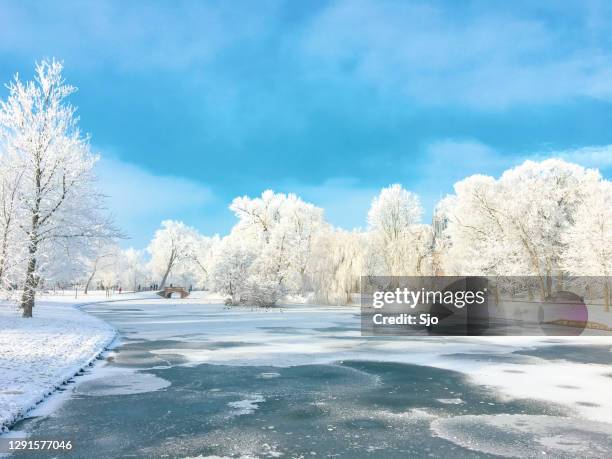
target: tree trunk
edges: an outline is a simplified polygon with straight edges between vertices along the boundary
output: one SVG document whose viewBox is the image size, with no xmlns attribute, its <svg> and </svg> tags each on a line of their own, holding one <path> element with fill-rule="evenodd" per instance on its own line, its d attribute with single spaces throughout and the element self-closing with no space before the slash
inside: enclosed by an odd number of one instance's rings
<svg viewBox="0 0 612 459">
<path fill-rule="evenodd" d="M 5 268 L 7 263 L 8 245 L 8 240 L 7 230 L 5 229 L 3 236 L 2 246 L 2 250 L 0 254 L 0 285 L 2 287 L 5 273 Z"/>
<path fill-rule="evenodd" d="M 94 277 L 96 273 L 97 269 L 97 263 L 96 263 L 93 268 L 91 275 L 89 276 L 84 288 L 84 294 L 87 295 L 89 290 L 90 284 Z"/>
<path fill-rule="evenodd" d="M 37 281 L 35 273 L 36 267 L 35 248 L 30 248 L 30 255 L 27 268 L 26 276 L 21 303 L 21 307 L 23 311 L 22 317 L 27 318 L 31 318 L 33 314 L 33 310 L 35 299 L 35 292 Z"/>
<path fill-rule="evenodd" d="M 172 264 L 169 263 L 166 270 L 164 275 L 161 281 L 159 288 L 159 290 L 163 290 L 165 286 L 166 282 L 172 267 Z"/>
<path fill-rule="evenodd" d="M 40 197 L 36 202 L 35 210 L 32 217 L 32 222 L 28 252 L 28 261 L 26 275 L 21 303 L 23 311 L 22 317 L 31 318 L 33 313 L 33 309 L 35 301 L 35 292 L 38 282 L 36 275 L 37 260 L 36 257 L 38 245 L 38 235 L 39 219 Z M 37 170 L 37 186 L 40 187 L 40 175 Z"/>
</svg>

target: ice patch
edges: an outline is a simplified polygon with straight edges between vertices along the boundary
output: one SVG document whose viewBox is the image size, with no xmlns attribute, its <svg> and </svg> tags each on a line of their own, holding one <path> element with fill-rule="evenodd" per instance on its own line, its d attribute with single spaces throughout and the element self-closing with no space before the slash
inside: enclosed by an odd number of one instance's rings
<svg viewBox="0 0 612 459">
<path fill-rule="evenodd" d="M 76 393 L 91 396 L 128 395 L 158 391 L 170 386 L 170 382 L 164 379 L 149 373 L 136 372 L 113 369 L 104 370 L 92 378 L 79 384 L 75 390 Z"/>
<path fill-rule="evenodd" d="M 262 396 L 258 394 L 254 394 L 251 398 L 246 399 L 228 403 L 228 407 L 229 406 L 234 409 L 232 414 L 237 416 L 251 414 L 260 407 L 258 405 L 266 400 Z"/>
<path fill-rule="evenodd" d="M 512 457 L 533 457 L 547 455 L 560 458 L 585 457 L 612 457 L 612 444 L 610 440 L 612 433 L 612 425 L 609 424 L 569 418 L 540 415 L 502 415 L 469 415 L 435 419 L 429 427 L 435 435 L 467 449 L 481 453 Z"/>
<path fill-rule="evenodd" d="M 464 403 L 462 399 L 458 398 L 442 398 L 440 399 L 435 399 L 439 402 L 445 404 L 454 404 L 456 405 Z"/>
<path fill-rule="evenodd" d="M 611 370 L 609 365 L 577 363 L 560 360 L 552 361 L 534 358 L 530 364 L 489 364 L 472 373 L 471 378 L 476 384 L 491 386 L 499 390 L 505 398 L 529 398 L 562 404 L 579 413 L 588 419 L 612 423 L 612 398 L 610 394 L 610 379 L 605 375 Z"/>
<path fill-rule="evenodd" d="M 261 379 L 270 379 L 275 378 L 280 376 L 280 373 L 274 372 L 262 372 L 264 373 L 260 373 L 257 377 Z"/>
</svg>

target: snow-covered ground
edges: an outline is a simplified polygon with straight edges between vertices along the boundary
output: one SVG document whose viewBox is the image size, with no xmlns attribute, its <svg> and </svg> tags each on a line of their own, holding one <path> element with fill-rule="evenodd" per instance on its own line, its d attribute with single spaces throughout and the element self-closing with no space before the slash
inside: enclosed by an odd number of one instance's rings
<svg viewBox="0 0 612 459">
<path fill-rule="evenodd" d="M 98 355 L 111 344 L 116 335 L 115 329 L 106 323 L 80 310 L 74 306 L 87 302 L 106 300 L 104 293 L 75 297 L 74 293 L 63 295 L 45 295 L 37 302 L 32 319 L 22 319 L 20 310 L 13 304 L 0 303 L 0 430 L 4 429 L 23 416 L 47 396 L 95 360 Z"/>
</svg>

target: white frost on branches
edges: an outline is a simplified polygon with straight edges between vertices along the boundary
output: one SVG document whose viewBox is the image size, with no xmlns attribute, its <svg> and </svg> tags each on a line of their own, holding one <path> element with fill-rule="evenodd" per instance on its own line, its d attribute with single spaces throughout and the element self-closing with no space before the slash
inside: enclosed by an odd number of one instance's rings
<svg viewBox="0 0 612 459">
<path fill-rule="evenodd" d="M 2 258 L 2 285 L 7 286 L 7 279 L 12 290 L 21 289 L 21 305 L 24 317 L 31 317 L 36 290 L 49 272 L 57 276 L 61 263 L 73 269 L 67 258 L 83 252 L 92 240 L 107 239 L 119 235 L 105 215 L 102 195 L 96 190 L 93 167 L 98 158 L 91 153 L 88 139 L 79 132 L 76 111 L 66 100 L 77 89 L 65 83 L 62 74 L 62 64 L 52 59 L 36 65 L 34 81 L 22 82 L 17 76 L 7 86 L 9 93 L 8 100 L 0 102 L 0 141 L 2 184 L 2 214 L 0 244 L 7 241 Z"/>
</svg>

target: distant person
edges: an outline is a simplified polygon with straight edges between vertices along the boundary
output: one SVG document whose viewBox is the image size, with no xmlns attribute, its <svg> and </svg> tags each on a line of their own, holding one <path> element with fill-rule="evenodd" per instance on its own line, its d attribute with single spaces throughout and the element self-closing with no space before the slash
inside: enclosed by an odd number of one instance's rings
<svg viewBox="0 0 612 459">
<path fill-rule="evenodd" d="M 122 287 L 119 287 L 118 292 L 120 295 L 122 292 Z"/>
</svg>

